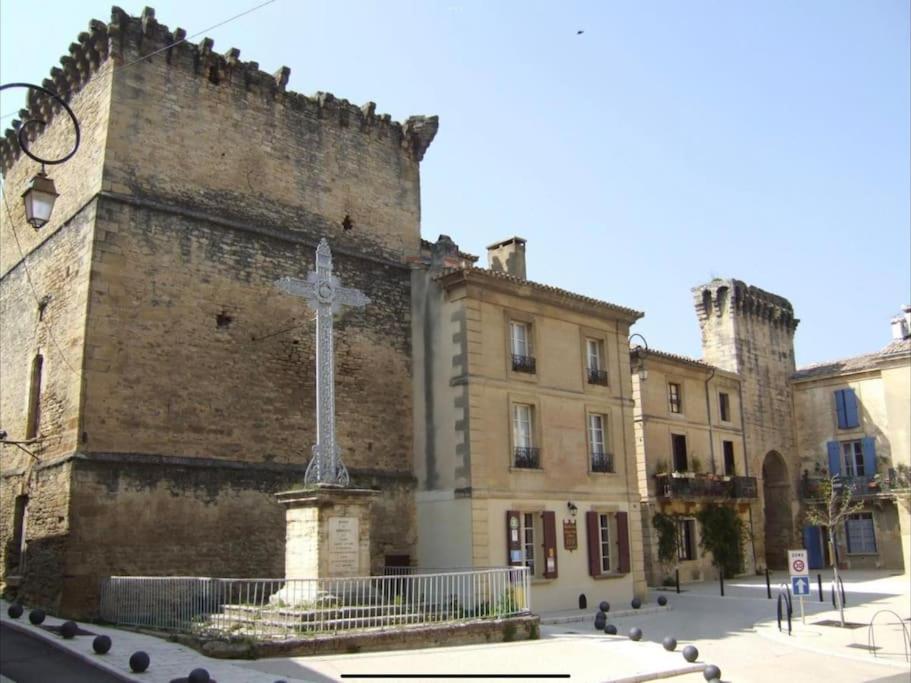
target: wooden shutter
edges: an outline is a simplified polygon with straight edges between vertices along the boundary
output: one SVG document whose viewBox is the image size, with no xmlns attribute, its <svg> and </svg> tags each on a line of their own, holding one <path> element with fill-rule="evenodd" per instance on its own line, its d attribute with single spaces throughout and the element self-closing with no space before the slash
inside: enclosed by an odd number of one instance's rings
<svg viewBox="0 0 911 683">
<path fill-rule="evenodd" d="M 832 477 L 841 475 L 840 456 L 840 444 L 836 441 L 827 441 L 828 465 L 829 473 Z"/>
<path fill-rule="evenodd" d="M 522 566 L 521 555 L 522 544 L 521 533 L 521 525 L 520 512 L 511 510 L 506 513 L 507 554 L 507 565 L 512 566 Z"/>
<path fill-rule="evenodd" d="M 872 437 L 864 437 L 862 440 L 862 448 L 864 467 L 864 477 L 873 477 L 876 473 L 875 439 Z"/>
<path fill-rule="evenodd" d="M 839 429 L 843 429 L 847 428 L 847 418 L 845 408 L 845 401 L 844 390 L 838 390 L 834 392 L 836 408 L 837 420 L 837 425 Z"/>
<path fill-rule="evenodd" d="M 592 576 L 599 576 L 601 572 L 600 533 L 600 529 L 598 517 L 598 513 L 594 511 L 586 511 L 586 521 L 587 543 L 589 558 L 589 574 Z"/>
<path fill-rule="evenodd" d="M 629 539 L 628 516 L 627 512 L 617 512 L 616 517 L 619 550 L 618 567 L 618 573 L 629 573 L 630 569 L 630 556 Z"/>
<path fill-rule="evenodd" d="M 853 389 L 849 388 L 842 391 L 844 403 L 845 423 L 845 428 L 855 428 L 859 426 L 859 415 L 856 395 Z"/>
<path fill-rule="evenodd" d="M 544 558 L 544 567 L 543 576 L 546 578 L 557 578 L 558 574 L 557 563 L 557 539 L 555 517 L 554 511 L 544 511 L 542 514 L 543 538 Z"/>
</svg>

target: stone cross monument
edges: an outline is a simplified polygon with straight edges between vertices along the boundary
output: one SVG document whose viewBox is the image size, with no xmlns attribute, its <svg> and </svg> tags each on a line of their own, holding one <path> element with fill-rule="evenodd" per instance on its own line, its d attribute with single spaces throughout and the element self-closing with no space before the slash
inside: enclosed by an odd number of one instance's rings
<svg viewBox="0 0 911 683">
<path fill-rule="evenodd" d="M 316 312 L 317 329 L 316 336 L 316 370 L 317 428 L 316 443 L 312 448 L 312 457 L 305 473 L 305 485 L 315 484 L 349 486 L 349 475 L 341 460 L 335 432 L 333 317 L 343 306 L 362 308 L 370 303 L 370 299 L 357 289 L 342 287 L 337 277 L 332 274 L 332 256 L 328 241 L 322 238 L 316 251 L 316 270 L 309 272 L 305 281 L 287 277 L 282 278 L 276 282 L 277 287 L 289 294 L 303 297 Z"/>
<path fill-rule="evenodd" d="M 278 502 L 286 507 L 286 542 L 285 575 L 287 579 L 316 579 L 362 576 L 370 574 L 370 502 L 376 491 L 351 488 L 348 472 L 341 460 L 335 432 L 334 362 L 333 347 L 333 316 L 344 306 L 362 308 L 371 302 L 361 291 L 342 286 L 332 272 L 332 256 L 328 242 L 322 238 L 316 251 L 316 270 L 309 273 L 306 280 L 285 277 L 276 282 L 277 287 L 288 294 L 304 298 L 316 312 L 316 440 L 304 479 L 304 489 L 277 493 Z M 286 584 L 272 599 L 289 604 L 300 604 L 311 601 L 325 589 L 319 581 L 293 581 Z"/>
</svg>

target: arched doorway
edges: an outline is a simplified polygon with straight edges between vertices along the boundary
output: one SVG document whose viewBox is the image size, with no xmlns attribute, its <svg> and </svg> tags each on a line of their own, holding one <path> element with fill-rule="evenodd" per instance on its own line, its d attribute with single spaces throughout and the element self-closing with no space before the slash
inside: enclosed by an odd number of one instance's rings
<svg viewBox="0 0 911 683">
<path fill-rule="evenodd" d="M 762 472 L 764 496 L 765 542 L 766 566 L 772 569 L 784 569 L 787 565 L 787 553 L 793 534 L 791 514 L 791 504 L 792 492 L 787 467 L 783 458 L 777 451 L 770 451 L 763 460 Z"/>
</svg>

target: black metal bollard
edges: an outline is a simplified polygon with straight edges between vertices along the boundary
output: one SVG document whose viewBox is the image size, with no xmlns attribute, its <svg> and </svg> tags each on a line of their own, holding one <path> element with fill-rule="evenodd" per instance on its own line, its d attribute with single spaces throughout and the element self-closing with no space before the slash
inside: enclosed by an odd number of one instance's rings
<svg viewBox="0 0 911 683">
<path fill-rule="evenodd" d="M 719 572 L 720 591 L 720 595 L 723 596 L 725 595 L 724 588 L 724 584 L 723 569 L 720 569 Z"/>
<path fill-rule="evenodd" d="M 765 570 L 765 575 L 767 591 L 767 598 L 770 599 L 772 598 L 770 583 L 770 577 L 768 567 Z"/>
<path fill-rule="evenodd" d="M 824 603 L 824 598 L 821 573 L 817 574 L 818 587 L 819 601 Z"/>
<path fill-rule="evenodd" d="M 680 587 L 680 582 L 679 569 L 675 569 L 675 575 L 676 593 L 678 594 L 681 592 Z"/>
</svg>

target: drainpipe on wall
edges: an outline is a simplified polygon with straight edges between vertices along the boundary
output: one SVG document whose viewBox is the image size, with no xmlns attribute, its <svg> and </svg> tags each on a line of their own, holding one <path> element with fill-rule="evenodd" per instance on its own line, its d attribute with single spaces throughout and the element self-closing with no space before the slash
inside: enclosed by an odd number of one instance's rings
<svg viewBox="0 0 911 683">
<path fill-rule="evenodd" d="M 713 378 L 716 372 L 716 368 L 713 365 L 711 374 L 705 381 L 705 390 L 707 414 L 708 426 L 711 470 L 713 474 L 717 474 L 714 450 L 714 442 L 712 429 L 711 408 L 711 404 L 709 390 L 709 384 Z"/>
<path fill-rule="evenodd" d="M 635 499 L 630 486 L 630 470 L 629 453 L 627 449 L 625 414 L 625 398 L 623 394 L 624 375 L 623 371 L 625 358 L 627 372 L 629 372 L 629 352 L 627 347 L 625 354 L 618 354 L 618 370 L 617 375 L 620 385 L 621 432 L 624 456 L 624 466 L 629 509 L 630 514 L 635 500 L 638 504 L 640 509 L 639 519 L 641 528 L 641 500 L 638 487 L 638 480 L 635 490 Z M 632 537 L 632 528 L 629 528 L 628 533 L 630 541 L 630 567 L 632 575 L 634 595 L 645 599 L 644 595 L 640 596 L 636 595 L 636 577 L 633 568 Z M 620 321 L 616 320 L 615 325 L 617 339 L 626 339 L 628 335 L 621 335 Z M 633 466 L 638 474 L 638 461 L 635 451 L 634 443 Z M 643 554 L 643 566 L 642 571 L 644 576 L 644 551 Z M 644 550 L 644 536 L 643 538 L 643 552 Z M 632 520 L 631 514 L 628 519 Z M 629 399 L 632 400 L 632 394 Z M 632 381 L 630 376 L 631 386 Z"/>
</svg>

